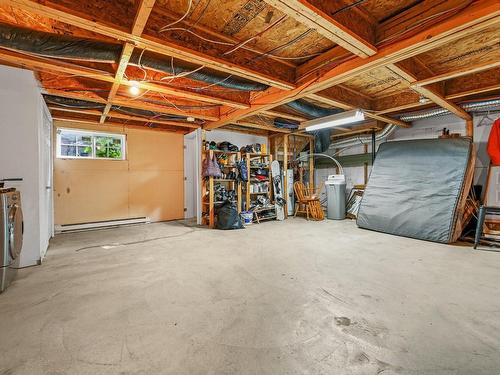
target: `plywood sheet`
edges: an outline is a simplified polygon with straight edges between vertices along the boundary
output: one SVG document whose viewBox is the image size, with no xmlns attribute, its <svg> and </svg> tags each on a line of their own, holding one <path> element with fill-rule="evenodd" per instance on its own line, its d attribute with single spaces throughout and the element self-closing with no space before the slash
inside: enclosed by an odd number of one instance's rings
<svg viewBox="0 0 500 375">
<path fill-rule="evenodd" d="M 344 83 L 344 86 L 368 96 L 375 98 L 383 96 L 387 96 L 399 91 L 406 90 L 408 86 L 403 83 L 401 79 L 397 77 L 386 68 L 382 67 L 368 72 L 368 73 L 360 75 Z"/>
<path fill-rule="evenodd" d="M 364 9 L 379 22 L 389 17 L 393 16 L 397 14 L 408 7 L 420 2 L 419 0 L 369 0 L 362 3 L 359 7 Z"/>
<path fill-rule="evenodd" d="M 183 143 L 183 136 L 179 134 L 151 132 L 147 130 L 123 129 L 108 126 L 76 125 L 65 123 L 57 123 L 61 127 L 84 129 L 127 134 L 127 161 L 54 159 L 55 211 L 55 224 L 69 224 L 146 216 L 156 221 L 179 219 L 183 217 L 184 200 Z"/>
<path fill-rule="evenodd" d="M 451 44 L 447 44 L 441 48 L 435 49 L 423 54 L 419 55 L 419 59 L 427 65 L 435 74 L 439 74 L 465 67 L 473 65 L 484 64 L 500 60 L 500 24 L 477 33 L 458 40 Z"/>
</svg>

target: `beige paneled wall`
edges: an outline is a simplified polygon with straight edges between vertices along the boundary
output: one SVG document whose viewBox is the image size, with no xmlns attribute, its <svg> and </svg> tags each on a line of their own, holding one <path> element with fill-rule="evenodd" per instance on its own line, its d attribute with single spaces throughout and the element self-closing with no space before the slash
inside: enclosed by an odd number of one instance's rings
<svg viewBox="0 0 500 375">
<path fill-rule="evenodd" d="M 55 223 L 60 225 L 148 216 L 153 221 L 171 220 L 183 218 L 184 187 L 183 180 L 183 135 L 172 133 L 144 130 L 79 124 L 75 125 L 67 123 L 56 122 L 53 127 L 72 128 L 122 134 L 126 134 L 127 142 L 126 161 L 57 159 L 54 154 L 54 179 Z"/>
</svg>

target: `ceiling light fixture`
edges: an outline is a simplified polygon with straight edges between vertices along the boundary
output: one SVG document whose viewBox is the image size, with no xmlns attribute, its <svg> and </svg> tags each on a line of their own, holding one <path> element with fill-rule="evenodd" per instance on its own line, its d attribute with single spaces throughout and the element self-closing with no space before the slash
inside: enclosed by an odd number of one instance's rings
<svg viewBox="0 0 500 375">
<path fill-rule="evenodd" d="M 423 104 L 427 103 L 427 98 L 425 96 L 421 95 L 420 95 L 419 99 L 419 103 Z"/>
<path fill-rule="evenodd" d="M 129 81 L 130 86 L 129 87 L 129 92 L 134 96 L 136 96 L 140 94 L 140 92 L 139 85 L 140 85 L 138 81 L 132 80 L 133 81 Z"/>
<path fill-rule="evenodd" d="M 354 110 L 348 111 L 333 115 L 304 122 L 300 128 L 304 128 L 307 132 L 339 126 L 357 122 L 365 120 L 364 112 L 358 108 Z"/>
</svg>

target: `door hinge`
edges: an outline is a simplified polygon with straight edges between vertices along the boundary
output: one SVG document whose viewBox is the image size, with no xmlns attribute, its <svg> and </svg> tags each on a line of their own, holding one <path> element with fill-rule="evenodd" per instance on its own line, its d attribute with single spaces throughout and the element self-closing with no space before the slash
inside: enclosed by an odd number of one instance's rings
<svg viewBox="0 0 500 375">
<path fill-rule="evenodd" d="M 187 212 L 187 208 L 184 208 L 184 212 Z"/>
</svg>

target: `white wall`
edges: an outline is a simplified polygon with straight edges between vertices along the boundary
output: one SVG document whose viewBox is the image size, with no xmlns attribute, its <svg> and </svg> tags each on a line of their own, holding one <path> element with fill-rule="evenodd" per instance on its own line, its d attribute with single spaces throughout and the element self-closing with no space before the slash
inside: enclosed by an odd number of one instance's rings
<svg viewBox="0 0 500 375">
<path fill-rule="evenodd" d="M 414 121 L 412 128 L 397 128 L 387 141 L 392 141 L 412 139 L 437 138 L 441 133 L 442 129 L 446 127 L 452 133 L 459 133 L 465 136 L 465 121 L 453 115 L 449 115 Z M 483 121 L 479 127 L 478 126 L 484 116 L 474 116 L 474 142 L 478 152 L 477 157 L 474 184 L 480 184 L 484 186 L 486 179 L 487 168 L 489 164 L 489 158 L 486 152 L 486 146 L 493 121 Z M 354 184 L 364 184 L 364 168 L 361 166 L 345 168 L 347 191 L 351 189 Z M 334 167 L 325 169 L 317 169 L 315 176 L 317 183 L 324 181 L 329 174 L 335 174 Z M 365 148 L 361 145 L 344 150 L 340 155 L 349 155 L 363 153 Z M 368 153 L 371 153 L 371 142 L 368 145 Z M 381 142 L 377 142 L 377 149 Z M 371 171 L 370 165 L 367 173 Z"/>
<path fill-rule="evenodd" d="M 21 266 L 37 264 L 45 253 L 48 245 L 48 231 L 46 227 L 41 228 L 41 214 L 44 218 L 51 213 L 40 211 L 40 198 L 45 192 L 45 180 L 40 174 L 40 151 L 44 146 L 40 142 L 40 131 L 44 122 L 43 118 L 44 102 L 32 72 L 24 70 L 0 66 L 0 179 L 7 178 L 22 178 L 23 182 L 6 185 L 18 188 L 21 192 L 21 196 L 25 231 L 20 263 Z M 45 225 L 50 220 L 45 220 Z"/>
<path fill-rule="evenodd" d="M 210 142 L 213 141 L 217 143 L 227 141 L 237 146 L 240 148 L 247 145 L 257 143 L 262 144 L 266 144 L 269 153 L 268 141 L 267 137 L 250 134 L 247 134 L 233 131 L 217 130 L 207 131 L 205 137 L 206 141 Z"/>
</svg>

